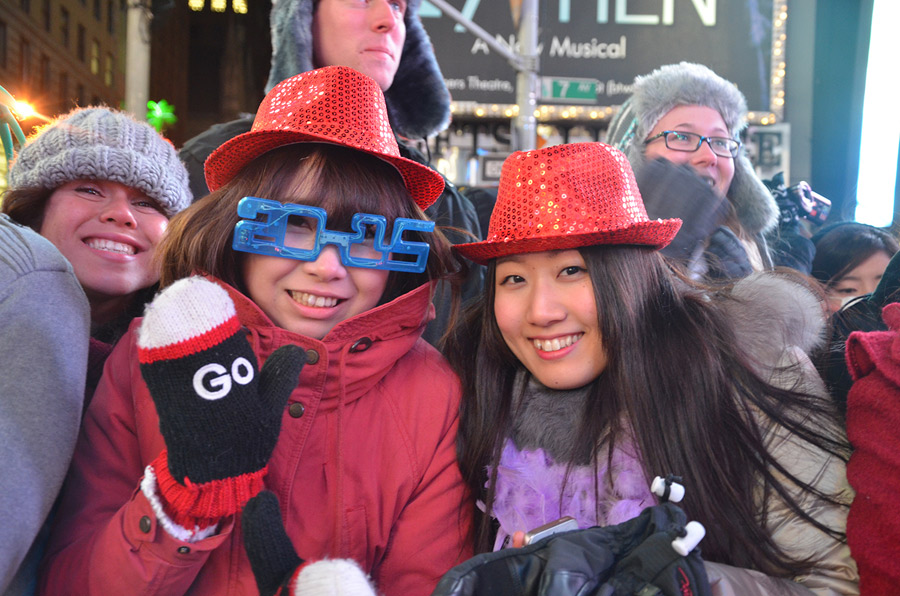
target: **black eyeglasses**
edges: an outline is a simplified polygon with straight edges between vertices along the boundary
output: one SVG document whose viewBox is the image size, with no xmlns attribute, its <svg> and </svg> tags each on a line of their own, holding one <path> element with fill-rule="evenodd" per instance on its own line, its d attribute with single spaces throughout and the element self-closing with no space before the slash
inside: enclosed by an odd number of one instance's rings
<svg viewBox="0 0 900 596">
<path fill-rule="evenodd" d="M 739 141 L 726 137 L 709 137 L 690 132 L 674 131 L 664 131 L 644 141 L 645 145 L 661 137 L 664 139 L 666 147 L 674 151 L 693 152 L 698 151 L 705 140 L 713 152 L 718 156 L 732 158 L 737 156 L 742 145 Z"/>
</svg>

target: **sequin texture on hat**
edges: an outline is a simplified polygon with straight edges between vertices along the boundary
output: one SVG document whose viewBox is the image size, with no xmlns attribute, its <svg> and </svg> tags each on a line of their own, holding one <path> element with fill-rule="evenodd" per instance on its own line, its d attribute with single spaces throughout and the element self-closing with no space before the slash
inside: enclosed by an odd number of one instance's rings
<svg viewBox="0 0 900 596">
<path fill-rule="evenodd" d="M 504 163 L 499 184 L 498 197 L 490 220 L 487 241 L 457 245 L 453 248 L 467 258 L 484 265 L 490 259 L 512 254 L 567 249 L 598 244 L 637 244 L 662 248 L 673 239 L 681 225 L 679 219 L 649 220 L 630 166 L 624 154 L 611 146 L 601 143 L 575 143 L 555 146 L 533 151 L 513 153 Z"/>
<path fill-rule="evenodd" d="M 251 130 L 224 143 L 209 156 L 204 167 L 208 187 L 212 192 L 227 183 L 246 165 L 266 152 L 288 144 L 307 142 L 331 143 L 362 151 L 390 163 L 399 171 L 409 192 L 416 203 L 424 210 L 435 201 L 443 190 L 443 178 L 431 168 L 400 156 L 398 146 L 390 125 L 383 94 L 374 80 L 348 67 L 332 66 L 303 73 L 282 81 L 267 94 L 259 108 Z"/>
</svg>

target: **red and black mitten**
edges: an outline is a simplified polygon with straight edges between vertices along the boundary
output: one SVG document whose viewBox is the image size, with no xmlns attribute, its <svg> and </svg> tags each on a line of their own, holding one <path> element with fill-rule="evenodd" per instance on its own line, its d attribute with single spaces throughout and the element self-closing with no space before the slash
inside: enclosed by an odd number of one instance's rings
<svg viewBox="0 0 900 596">
<path fill-rule="evenodd" d="M 259 371 L 256 356 L 241 329 L 232 300 L 224 288 L 202 277 L 192 277 L 177 281 L 159 294 L 147 308 L 138 335 L 138 355 L 142 374 L 155 404 L 166 449 L 152 464 L 165 510 L 175 523 L 186 528 L 204 528 L 240 511 L 245 503 L 262 489 L 267 464 L 278 438 L 283 410 L 305 363 L 305 352 L 296 345 L 285 346 L 273 353 Z"/>
<path fill-rule="evenodd" d="M 374 596 L 375 592 L 366 575 L 356 562 L 348 559 L 335 559 L 304 562 L 297 554 L 284 528 L 276 496 L 271 491 L 263 491 L 246 504 L 241 519 L 245 547 L 261 596 Z"/>
</svg>

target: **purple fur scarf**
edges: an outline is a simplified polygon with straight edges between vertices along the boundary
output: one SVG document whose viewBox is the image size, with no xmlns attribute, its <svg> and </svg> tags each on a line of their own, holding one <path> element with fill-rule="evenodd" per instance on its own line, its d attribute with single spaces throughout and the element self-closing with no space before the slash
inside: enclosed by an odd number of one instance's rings
<svg viewBox="0 0 900 596">
<path fill-rule="evenodd" d="M 493 549 L 498 550 L 512 533 L 519 530 L 526 531 L 567 515 L 576 519 L 580 528 L 613 525 L 634 518 L 645 508 L 656 504 L 656 499 L 651 493 L 633 445 L 630 441 L 620 444 L 613 454 L 611 467 L 607 466 L 606 452 L 598 454 L 598 467 L 596 480 L 593 465 L 573 466 L 566 480 L 566 465 L 557 463 L 542 449 L 519 450 L 512 440 L 506 440 L 498 468 L 496 490 L 492 513 L 501 524 Z"/>
</svg>

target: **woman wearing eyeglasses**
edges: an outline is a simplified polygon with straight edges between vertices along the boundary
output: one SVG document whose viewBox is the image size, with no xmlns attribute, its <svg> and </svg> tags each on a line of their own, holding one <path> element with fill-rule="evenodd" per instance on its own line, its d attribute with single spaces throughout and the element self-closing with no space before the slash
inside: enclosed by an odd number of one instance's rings
<svg viewBox="0 0 900 596">
<path fill-rule="evenodd" d="M 774 229 L 778 223 L 779 209 L 773 197 L 757 176 L 739 141 L 740 133 L 746 125 L 746 100 L 736 86 L 702 65 L 683 62 L 660 67 L 648 75 L 636 77 L 633 96 L 627 100 L 610 124 L 607 141 L 626 153 L 640 183 L 642 167 L 653 160 L 661 158 L 677 164 L 687 165 L 719 196 L 728 199 L 718 227 L 713 226 L 711 235 L 705 235 L 705 251 L 702 258 L 689 265 L 696 277 L 735 278 L 772 267 L 773 259 L 763 236 Z M 685 229 L 681 234 L 690 233 L 692 216 L 686 213 L 667 213 L 668 217 L 677 216 L 684 220 Z M 651 217 L 656 217 L 647 204 Z"/>
</svg>

